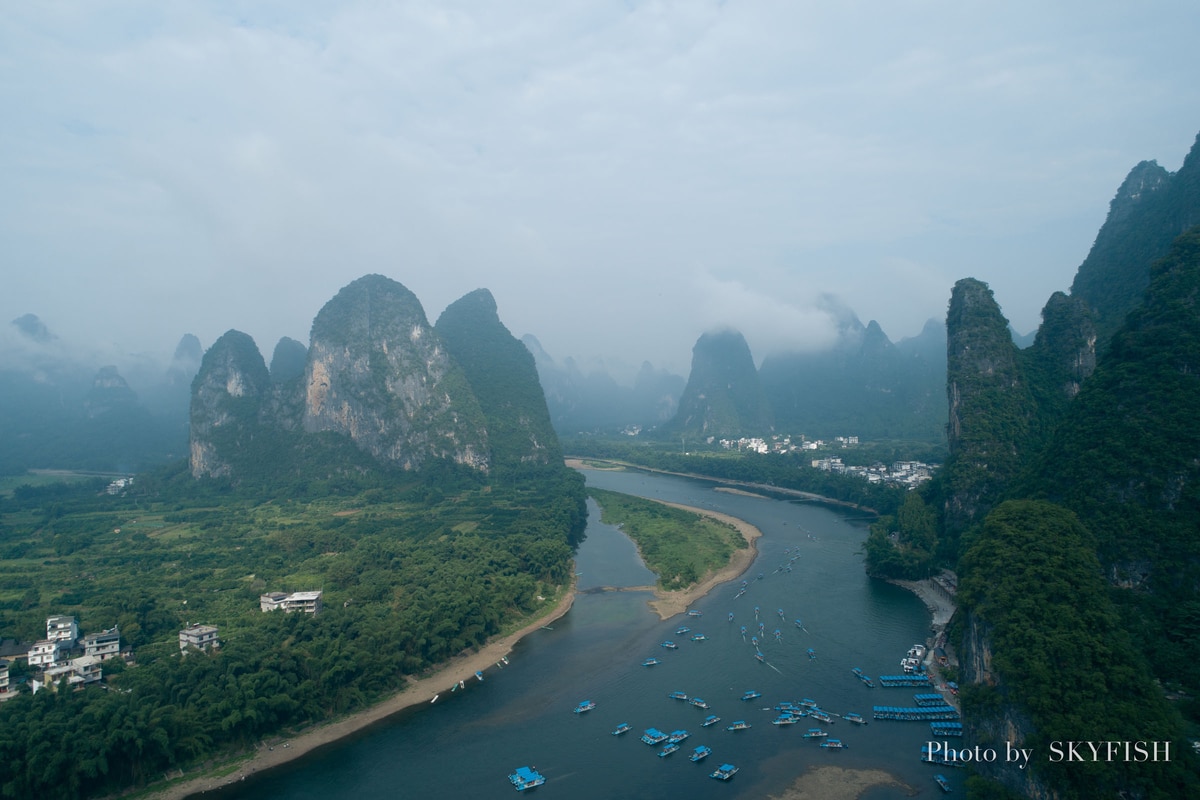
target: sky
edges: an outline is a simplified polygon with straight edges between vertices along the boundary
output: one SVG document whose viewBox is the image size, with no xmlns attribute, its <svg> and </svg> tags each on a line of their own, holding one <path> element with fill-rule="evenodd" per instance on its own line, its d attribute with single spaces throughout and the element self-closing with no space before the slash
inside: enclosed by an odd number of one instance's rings
<svg viewBox="0 0 1200 800">
<path fill-rule="evenodd" d="M 341 287 L 366 273 L 386 274 L 416 293 L 432 323 L 448 303 L 481 286 L 491 291 L 510 332 L 535 335 L 553 358 L 638 366 L 643 360 L 686 376 L 696 338 L 717 326 L 742 330 L 755 356 L 829 346 L 839 305 L 880 324 L 893 341 L 918 334 L 928 319 L 943 320 L 954 281 L 970 276 L 987 282 L 1016 331 L 1032 331 L 1051 292 L 1068 290 L 1126 173 L 1144 159 L 1177 171 L 1200 130 L 1200 7 L 1192 1 L 854 2 L 633 2 L 526 0 L 522 2 L 172 2 L 133 0 L 22 3 L 6 0 L 0 25 L 0 322 L 35 313 L 59 338 L 120 362 L 120 354 L 169 354 L 185 332 L 207 346 L 231 327 L 253 335 L 267 360 L 281 335 L 307 342 L 312 318 Z"/>
</svg>

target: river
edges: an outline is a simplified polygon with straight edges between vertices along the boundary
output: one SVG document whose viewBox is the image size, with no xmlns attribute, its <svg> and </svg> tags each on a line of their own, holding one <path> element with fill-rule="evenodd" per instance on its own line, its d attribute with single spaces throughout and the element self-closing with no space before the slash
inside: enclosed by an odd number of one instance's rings
<svg viewBox="0 0 1200 800">
<path fill-rule="evenodd" d="M 925 640 L 931 618 L 921 602 L 907 591 L 865 577 L 860 552 L 867 521 L 822 506 L 715 491 L 711 483 L 640 471 L 584 471 L 588 485 L 718 511 L 744 519 L 762 530 L 757 559 L 744 576 L 747 591 L 737 598 L 742 579 L 718 587 L 693 607 L 702 615 L 661 621 L 648 609 L 649 592 L 597 590 L 601 587 L 636 587 L 654 583 L 628 537 L 601 521 L 591 501 L 587 535 L 577 554 L 579 596 L 568 615 L 521 641 L 508 659 L 458 691 L 444 691 L 436 704 L 411 709 L 297 761 L 218 793 L 223 798 L 343 799 L 404 798 L 513 798 L 516 794 L 506 778 L 517 766 L 533 765 L 548 778 L 534 796 L 594 800 L 613 798 L 762 798 L 783 793 L 807 767 L 824 765 L 883 770 L 924 794 L 936 793 L 932 768 L 919 762 L 920 747 L 931 737 L 927 724 L 880 722 L 858 727 L 840 719 L 823 727 L 848 745 L 843 751 L 823 749 L 802 734 L 816 722 L 783 727 L 771 725 L 776 702 L 811 698 L 833 713 L 857 712 L 870 720 L 872 704 L 912 706 L 913 689 L 869 689 L 852 676 L 854 666 L 873 676 L 899 673 L 899 660 L 912 643 Z M 638 739 L 648 727 L 691 731 L 680 751 L 663 759 Z M 871 788 L 863 797 L 878 800 L 910 796 L 901 786 Z M 740 767 L 729 783 L 709 779 L 708 773 L 726 761 Z M 712 708 L 706 711 L 667 696 L 675 690 L 703 698 Z M 714 749 L 705 763 L 691 763 L 688 755 L 701 743 Z M 737 719 L 751 723 L 751 729 L 730 733 L 724 727 Z M 591 699 L 597 708 L 584 714 L 571 713 L 579 702 Z M 748 639 L 756 634 L 766 661 L 760 664 Z M 620 737 L 611 733 L 618 723 L 630 722 L 634 730 Z M 706 714 L 718 714 L 723 722 L 707 728 L 700 726 Z M 763 693 L 755 702 L 740 699 L 749 689 Z M 961 776 L 942 769 L 961 792 Z M 648 656 L 661 660 L 655 667 L 641 666 Z M 678 649 L 661 648 L 663 640 L 675 640 Z"/>
</svg>

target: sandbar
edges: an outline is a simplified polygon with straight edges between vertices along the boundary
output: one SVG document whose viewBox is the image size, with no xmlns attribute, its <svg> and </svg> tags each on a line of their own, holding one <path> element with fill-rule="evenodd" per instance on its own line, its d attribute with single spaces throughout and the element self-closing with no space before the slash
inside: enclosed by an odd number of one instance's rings
<svg viewBox="0 0 1200 800">
<path fill-rule="evenodd" d="M 770 795 L 768 800 L 854 800 L 867 790 L 879 786 L 895 786 L 910 795 L 916 794 L 916 790 L 885 771 L 876 769 L 850 769 L 834 766 L 822 766 L 809 769 L 780 795 Z"/>
</svg>

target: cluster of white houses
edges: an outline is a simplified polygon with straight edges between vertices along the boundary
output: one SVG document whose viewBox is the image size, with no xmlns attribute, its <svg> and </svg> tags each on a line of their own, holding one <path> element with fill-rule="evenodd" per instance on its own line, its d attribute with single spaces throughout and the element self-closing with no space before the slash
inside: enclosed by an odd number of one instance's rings
<svg viewBox="0 0 1200 800">
<path fill-rule="evenodd" d="M 73 616 L 57 615 L 47 618 L 45 639 L 36 642 L 26 650 L 17 651 L 15 657 L 25 656 L 30 667 L 39 673 L 29 682 L 34 692 L 44 687 L 56 688 L 64 678 L 71 687 L 80 687 L 101 681 L 103 661 L 122 654 L 118 626 L 80 637 L 77 620 Z M 263 612 L 281 609 L 286 612 L 297 611 L 314 614 L 321 610 L 323 592 L 318 590 L 289 593 L 273 592 L 260 596 L 260 607 Z M 203 651 L 220 647 L 218 626 L 203 624 L 192 624 L 179 631 L 178 636 L 180 651 L 185 653 L 192 649 Z M 9 675 L 10 661 L 0 658 L 0 702 L 15 695 L 17 688 L 11 685 Z"/>
</svg>

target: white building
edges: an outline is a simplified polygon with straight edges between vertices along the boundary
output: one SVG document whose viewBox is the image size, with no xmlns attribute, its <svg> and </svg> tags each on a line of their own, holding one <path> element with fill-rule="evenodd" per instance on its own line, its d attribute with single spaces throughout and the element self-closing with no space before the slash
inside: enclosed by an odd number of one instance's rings
<svg viewBox="0 0 1200 800">
<path fill-rule="evenodd" d="M 181 630 L 179 634 L 179 645 L 181 651 L 185 651 L 190 647 L 201 650 L 206 650 L 210 647 L 216 648 L 220 646 L 218 638 L 218 627 L 210 625 L 196 624 Z"/>
<path fill-rule="evenodd" d="M 49 667 L 44 670 L 42 680 L 32 682 L 34 693 L 43 687 L 55 689 L 61 679 L 66 678 L 69 686 L 76 688 L 100 681 L 102 677 L 102 669 L 100 660 L 91 656 L 84 656 L 72 660 L 66 663 Z"/>
<path fill-rule="evenodd" d="M 49 640 L 42 640 L 35 643 L 28 652 L 28 662 L 31 667 L 45 668 L 56 664 L 62 656 L 62 643 Z"/>
<path fill-rule="evenodd" d="M 10 661 L 0 660 L 0 702 L 9 699 L 17 693 L 15 689 L 10 687 L 9 672 Z"/>
<path fill-rule="evenodd" d="M 76 619 L 72 616 L 58 615 L 47 618 L 46 627 L 48 640 L 55 642 L 65 642 L 67 647 L 73 647 L 79 637 L 78 625 Z"/>
<path fill-rule="evenodd" d="M 278 592 L 268 593 L 260 596 L 260 609 L 265 612 L 281 609 L 286 612 L 299 611 L 316 614 L 322 607 L 322 590 L 311 591 L 296 592 L 289 594 Z"/>
<path fill-rule="evenodd" d="M 84 652 L 86 656 L 95 657 L 102 661 L 120 654 L 120 636 L 118 627 L 114 626 L 113 628 L 103 631 L 86 635 L 83 639 Z"/>
</svg>

